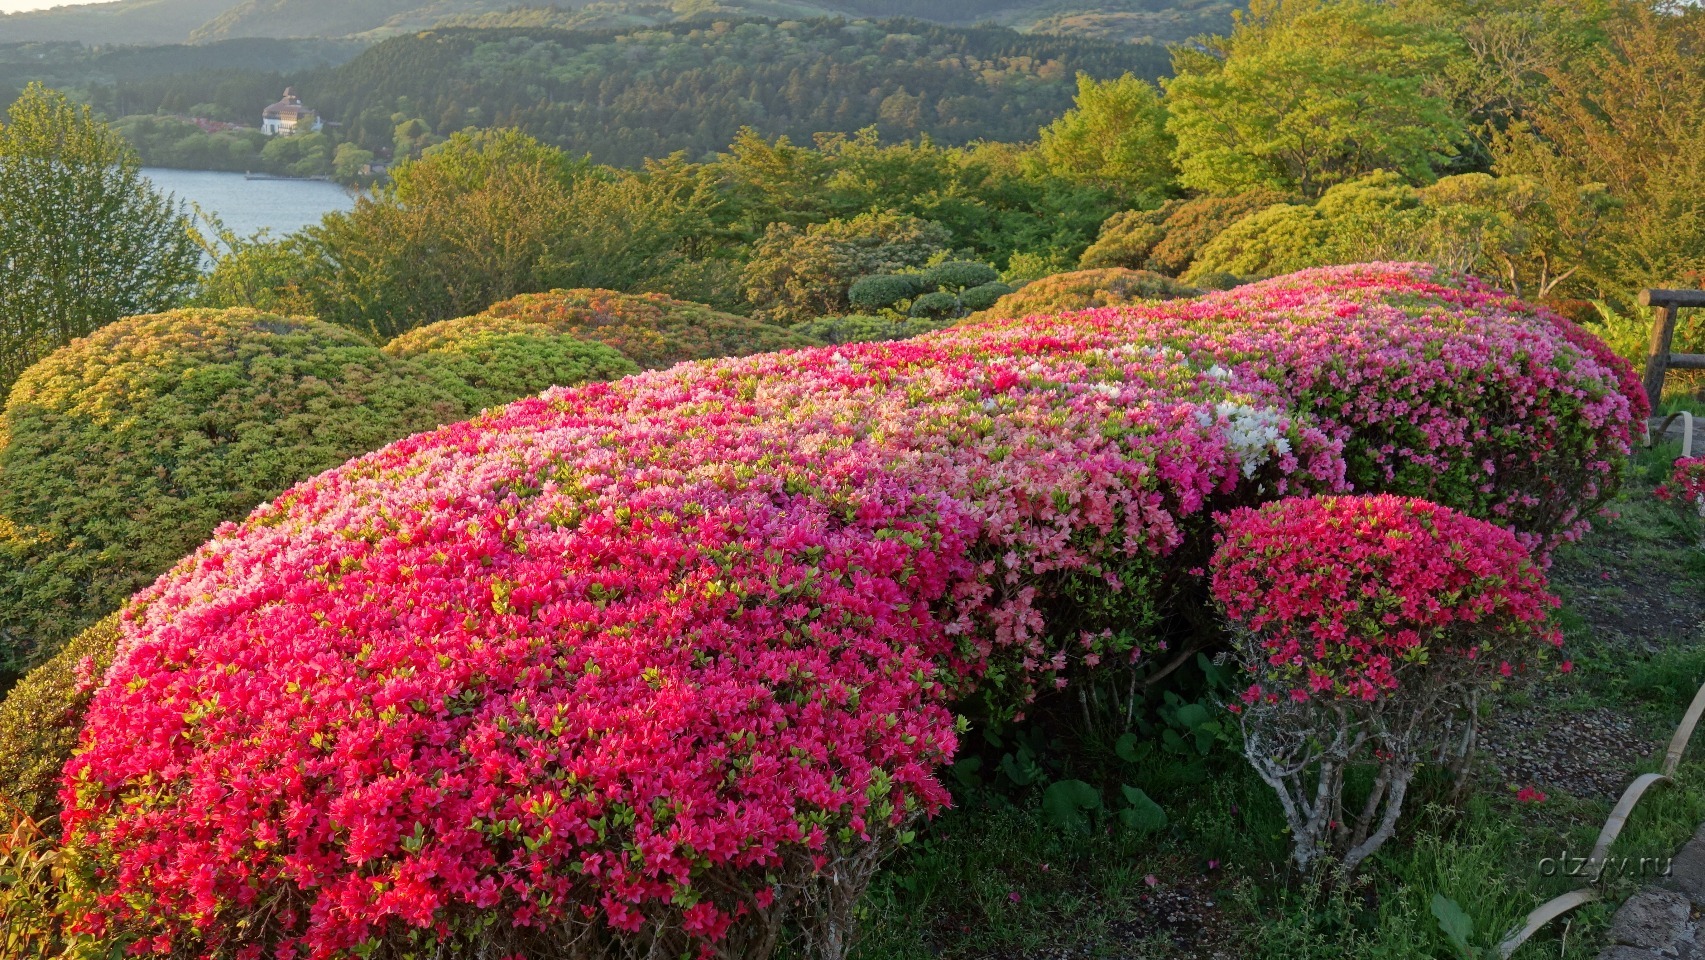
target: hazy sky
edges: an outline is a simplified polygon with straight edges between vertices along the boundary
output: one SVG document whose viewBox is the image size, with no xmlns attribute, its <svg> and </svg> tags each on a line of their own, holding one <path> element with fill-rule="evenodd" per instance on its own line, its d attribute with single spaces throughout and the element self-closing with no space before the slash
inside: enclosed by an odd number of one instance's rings
<svg viewBox="0 0 1705 960">
<path fill-rule="evenodd" d="M 0 12 L 13 12 L 45 8 L 53 6 L 63 5 L 74 0 L 0 0 Z M 0 43 L 7 39 L 2 35 L 0 35 Z"/>
</svg>

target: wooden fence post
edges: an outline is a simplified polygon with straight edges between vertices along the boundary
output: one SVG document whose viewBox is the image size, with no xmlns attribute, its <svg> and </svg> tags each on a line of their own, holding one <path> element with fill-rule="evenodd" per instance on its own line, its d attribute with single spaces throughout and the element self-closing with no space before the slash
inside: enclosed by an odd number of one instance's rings
<svg viewBox="0 0 1705 960">
<path fill-rule="evenodd" d="M 1669 369 L 1705 369 L 1705 354 L 1671 354 L 1678 310 L 1683 307 L 1705 307 L 1705 291 L 1647 289 L 1638 294 L 1641 306 L 1653 308 L 1655 314 L 1649 353 L 1644 374 L 1644 387 L 1654 413 L 1658 407 L 1666 374 Z"/>
</svg>

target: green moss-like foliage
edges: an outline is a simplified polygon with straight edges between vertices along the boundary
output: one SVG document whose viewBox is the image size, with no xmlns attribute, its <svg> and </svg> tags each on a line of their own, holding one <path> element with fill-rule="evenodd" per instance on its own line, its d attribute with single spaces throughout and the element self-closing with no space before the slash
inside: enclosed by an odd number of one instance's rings
<svg viewBox="0 0 1705 960">
<path fill-rule="evenodd" d="M 1039 314 L 1056 314 L 1146 300 L 1164 300 L 1195 296 L 1198 291 L 1169 278 L 1147 271 L 1109 268 L 1062 273 L 1037 280 L 1002 298 L 990 308 L 972 315 L 969 320 L 1012 319 Z"/>
<path fill-rule="evenodd" d="M 735 356 L 817 345 L 815 341 L 792 330 L 720 312 L 702 304 L 677 300 L 658 293 L 630 294 L 598 289 L 576 289 L 518 296 L 492 306 L 482 316 L 521 319 L 552 335 L 602 343 L 620 352 L 643 369 L 662 369 L 687 360 Z M 394 352 L 421 353 L 428 347 L 419 346 L 436 324 L 400 336 L 386 348 Z"/>
<path fill-rule="evenodd" d="M 945 328 L 949 323 L 910 318 L 896 320 L 885 317 L 862 315 L 820 318 L 790 329 L 827 344 L 835 345 L 851 343 L 901 340 Z"/>
<path fill-rule="evenodd" d="M 538 393 L 553 386 L 570 386 L 590 381 L 615 379 L 640 371 L 638 365 L 610 346 L 549 333 L 542 325 L 521 318 L 479 315 L 443 321 L 404 334 L 385 347 L 386 354 L 407 360 L 444 390 L 460 399 L 470 410 L 482 410 Z"/>
<path fill-rule="evenodd" d="M 12 389 L 0 419 L 0 513 L 12 534 L 0 539 L 0 665 L 14 670 L 41 661 L 206 539 L 219 523 L 239 518 L 294 483 L 410 433 L 466 417 L 465 406 L 351 331 L 323 322 L 240 309 L 179 311 L 124 319 L 60 349 L 26 371 Z"/>
<path fill-rule="evenodd" d="M 72 640 L 51 659 L 28 673 L 0 703 L 0 794 L 38 821 L 58 813 L 58 780 L 77 743 L 82 720 L 97 683 L 111 664 L 119 635 L 116 613 L 102 620 Z"/>
</svg>

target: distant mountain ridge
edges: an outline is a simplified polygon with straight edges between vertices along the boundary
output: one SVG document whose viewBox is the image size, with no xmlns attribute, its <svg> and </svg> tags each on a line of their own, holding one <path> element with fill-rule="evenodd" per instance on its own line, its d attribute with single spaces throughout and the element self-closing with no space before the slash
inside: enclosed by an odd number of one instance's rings
<svg viewBox="0 0 1705 960">
<path fill-rule="evenodd" d="M 1173 42 L 1201 33 L 1224 31 L 1242 0 L 629 0 L 534 2 L 507 0 L 118 0 L 0 16 L 0 42 L 76 41 L 91 44 L 166 44 L 246 38 L 380 38 L 419 31 L 441 24 L 488 27 L 632 28 L 716 15 L 780 18 L 844 17 L 851 18 L 910 17 L 948 25 L 993 23 L 1028 32 L 1065 34 L 1117 40 Z"/>
</svg>

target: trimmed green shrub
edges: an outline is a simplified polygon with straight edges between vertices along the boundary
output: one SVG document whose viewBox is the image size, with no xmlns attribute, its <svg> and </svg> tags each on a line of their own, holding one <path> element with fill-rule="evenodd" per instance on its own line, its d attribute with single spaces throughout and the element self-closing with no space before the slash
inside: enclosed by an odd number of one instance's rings
<svg viewBox="0 0 1705 960">
<path fill-rule="evenodd" d="M 1212 196 L 1196 198 L 1180 205 L 1167 216 L 1163 224 L 1164 235 L 1151 250 L 1146 268 L 1169 276 L 1178 277 L 1190 269 L 1204 248 L 1226 229 L 1246 216 L 1274 205 L 1287 202 L 1288 196 L 1277 191 L 1258 189 L 1231 196 Z"/>
<path fill-rule="evenodd" d="M 945 328 L 947 323 L 914 318 L 896 320 L 885 317 L 862 315 L 852 315 L 843 317 L 829 317 L 807 322 L 791 329 L 829 345 L 900 340 Z"/>
<path fill-rule="evenodd" d="M 1203 290 L 1220 291 L 1229 290 L 1250 281 L 1234 274 L 1222 272 L 1207 272 L 1194 278 L 1195 285 Z"/>
<path fill-rule="evenodd" d="M 1039 314 L 1055 314 L 1147 300 L 1163 300 L 1195 296 L 1199 291 L 1153 272 L 1110 268 L 1061 273 L 1035 281 L 1001 298 L 991 307 L 972 315 L 969 320 L 1014 319 Z"/>
<path fill-rule="evenodd" d="M 923 279 L 915 275 L 897 274 L 884 274 L 861 278 L 852 284 L 848 292 L 848 300 L 853 307 L 866 310 L 880 310 L 892 307 L 901 301 L 915 297 L 924 290 Z"/>
<path fill-rule="evenodd" d="M 55 815 L 59 809 L 57 797 L 60 774 L 77 744 L 82 721 L 96 685 L 112 662 L 119 635 L 117 614 L 106 617 L 72 640 L 51 659 L 28 673 L 0 703 L 0 793 L 37 821 Z"/>
<path fill-rule="evenodd" d="M 239 519 L 292 484 L 405 435 L 467 416 L 463 405 L 348 329 L 311 319 L 239 309 L 181 311 L 127 318 L 72 343 L 24 371 L 0 415 L 0 514 L 12 531 L 0 575 L 0 664 L 13 669 L 39 662 L 201 543 L 222 522 Z"/>
<path fill-rule="evenodd" d="M 538 393 L 552 386 L 570 386 L 590 381 L 611 380 L 640 371 L 638 365 L 610 346 L 554 334 L 527 319 L 479 315 L 442 321 L 403 335 L 384 348 L 386 354 L 406 359 L 448 393 L 462 401 L 469 410 L 482 410 Z"/>
<path fill-rule="evenodd" d="M 630 294 L 598 289 L 575 289 L 517 296 L 489 307 L 481 316 L 522 320 L 553 336 L 566 336 L 611 346 L 643 369 L 662 369 L 687 360 L 736 356 L 816 345 L 814 341 L 788 329 L 721 312 L 699 303 L 677 300 L 659 293 Z M 424 352 L 441 334 L 436 323 L 398 336 L 385 349 L 406 355 Z"/>
<path fill-rule="evenodd" d="M 1130 269 L 1151 269 L 1151 255 L 1156 245 L 1166 238 L 1165 220 L 1186 202 L 1173 199 L 1155 210 L 1126 210 L 1114 214 L 1101 224 L 1097 240 L 1086 249 L 1079 259 L 1078 268 L 1087 269 L 1118 267 Z"/>
<path fill-rule="evenodd" d="M 951 317 L 959 311 L 960 306 L 958 297 L 951 293 L 939 291 L 920 296 L 914 300 L 910 312 L 913 317 L 940 319 Z"/>
<path fill-rule="evenodd" d="M 1241 276 L 1266 277 L 1293 271 L 1317 264 L 1334 239 L 1331 222 L 1316 207 L 1280 204 L 1250 215 L 1227 228 L 1203 249 L 1193 265 L 1181 276 L 1185 282 L 1194 283 L 1207 275 L 1228 273 Z"/>
<path fill-rule="evenodd" d="M 837 219 L 800 228 L 788 223 L 771 223 L 754 244 L 742 275 L 743 290 L 756 315 L 767 321 L 790 324 L 846 312 L 850 285 L 859 278 L 921 267 L 948 249 L 953 237 L 943 225 L 894 212 L 867 213 L 845 220 Z"/>
<path fill-rule="evenodd" d="M 973 261 L 947 261 L 930 268 L 923 273 L 922 280 L 925 289 L 957 291 L 999 281 L 999 272 L 991 265 Z"/>
<path fill-rule="evenodd" d="M 987 309 L 993 306 L 1002 297 L 1014 292 L 1014 287 L 1000 282 L 991 282 L 972 287 L 960 293 L 959 300 L 962 307 L 967 310 L 974 311 Z"/>
</svg>

